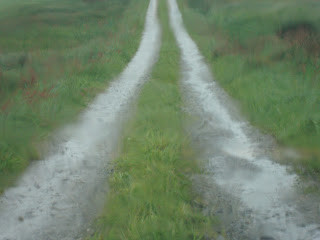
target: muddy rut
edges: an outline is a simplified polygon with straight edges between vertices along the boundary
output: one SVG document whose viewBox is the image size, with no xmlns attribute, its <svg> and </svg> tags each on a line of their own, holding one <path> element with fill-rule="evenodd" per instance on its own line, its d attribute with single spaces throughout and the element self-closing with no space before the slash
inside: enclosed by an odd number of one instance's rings
<svg viewBox="0 0 320 240">
<path fill-rule="evenodd" d="M 242 239 L 263 240 L 315 240 L 320 239 L 319 206 L 311 202 L 307 202 L 310 208 L 304 210 L 298 199 L 304 198 L 297 189 L 298 177 L 293 174 L 289 174 L 286 168 L 274 162 L 268 154 L 268 146 L 266 137 L 256 132 L 247 122 L 242 119 L 234 108 L 228 97 L 214 81 L 209 69 L 195 44 L 186 31 L 183 25 L 183 21 L 177 5 L 176 0 L 168 0 L 170 21 L 173 30 L 182 55 L 182 68 L 183 78 L 181 83 L 186 101 L 187 110 L 194 119 L 191 130 L 195 145 L 199 148 L 202 158 L 206 160 L 206 174 L 194 182 L 207 201 L 207 209 L 220 217 L 224 224 L 230 238 L 236 240 Z"/>
<path fill-rule="evenodd" d="M 24 174 L 15 186 L 7 190 L 0 198 L 0 240 L 14 240 L 47 240 L 52 239 L 56 240 L 77 239 L 88 223 L 102 208 L 106 193 L 106 172 L 105 167 L 115 150 L 122 123 L 130 107 L 130 103 L 137 95 L 141 86 L 146 80 L 157 58 L 160 46 L 160 29 L 157 17 L 157 0 L 151 0 L 147 13 L 145 28 L 140 46 L 136 54 L 124 71 L 108 88 L 105 93 L 99 95 L 96 99 L 82 115 L 78 122 L 65 128 L 55 140 L 55 144 L 46 158 L 33 164 Z"/>
</svg>

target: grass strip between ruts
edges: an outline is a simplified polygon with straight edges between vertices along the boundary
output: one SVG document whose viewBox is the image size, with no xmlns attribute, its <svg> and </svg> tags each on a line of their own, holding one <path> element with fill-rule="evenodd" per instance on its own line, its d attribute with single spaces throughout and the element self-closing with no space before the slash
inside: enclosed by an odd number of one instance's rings
<svg viewBox="0 0 320 240">
<path fill-rule="evenodd" d="M 211 220 L 201 214 L 199 210 L 192 206 L 193 199 L 192 186 L 189 176 L 198 171 L 197 163 L 193 157 L 183 130 L 184 113 L 180 110 L 182 103 L 179 88 L 180 53 L 169 27 L 166 1 L 160 1 L 159 13 L 163 29 L 162 40 L 162 46 L 159 59 L 154 69 L 151 79 L 143 88 L 139 98 L 135 115 L 126 132 L 123 142 L 123 147 L 121 155 L 114 163 L 114 171 L 109 180 L 110 187 L 104 212 L 97 222 L 97 234 L 90 239 L 121 239 L 140 240 L 150 239 L 154 240 L 175 239 L 200 239 L 213 234 L 211 228 Z"/>
</svg>

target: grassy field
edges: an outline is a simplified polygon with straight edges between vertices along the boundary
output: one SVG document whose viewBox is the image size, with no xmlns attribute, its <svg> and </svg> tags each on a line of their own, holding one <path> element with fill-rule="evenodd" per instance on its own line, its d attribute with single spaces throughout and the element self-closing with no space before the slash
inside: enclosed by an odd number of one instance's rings
<svg viewBox="0 0 320 240">
<path fill-rule="evenodd" d="M 296 148 L 302 153 L 303 157 L 296 165 L 304 167 L 298 171 L 310 173 L 320 173 L 320 13 L 320 2 L 313 0 L 298 1 L 294 0 L 197 0 L 179 0 L 181 10 L 187 28 L 211 67 L 216 79 L 220 84 L 235 100 L 239 102 L 243 112 L 253 124 L 277 139 L 280 144 Z"/>
<path fill-rule="evenodd" d="M 109 179 L 110 187 L 107 200 L 107 205 L 103 215 L 97 221 L 97 234 L 90 240 L 101 239 L 159 240 L 168 239 L 205 239 L 204 236 L 212 236 L 212 221 L 201 214 L 200 210 L 194 207 L 191 182 L 188 176 L 198 171 L 197 164 L 190 149 L 182 127 L 185 115 L 181 112 L 181 99 L 178 87 L 180 54 L 172 34 L 169 29 L 167 11 L 165 1 L 160 1 L 160 15 L 163 31 L 163 42 L 159 60 L 154 69 L 151 79 L 144 87 L 139 98 L 135 115 L 127 130 L 123 143 L 122 155 L 114 163 L 115 167 L 114 172 Z"/>
<path fill-rule="evenodd" d="M 11 1 L 0 1 L 0 150 L 0 192 L 15 179 L 18 174 L 33 160 L 39 159 L 41 154 L 38 150 L 42 148 L 41 143 L 46 140 L 52 131 L 61 125 L 74 120 L 77 114 L 86 107 L 96 94 L 104 90 L 112 79 L 121 72 L 134 54 L 139 44 L 144 24 L 145 13 L 148 5 L 148 1 L 134 0 L 48 0 L 26 1 L 19 0 Z"/>
</svg>

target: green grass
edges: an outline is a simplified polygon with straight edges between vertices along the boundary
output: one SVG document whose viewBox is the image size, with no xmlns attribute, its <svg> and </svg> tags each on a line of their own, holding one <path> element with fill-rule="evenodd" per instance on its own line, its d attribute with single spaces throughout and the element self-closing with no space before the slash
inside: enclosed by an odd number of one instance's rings
<svg viewBox="0 0 320 240">
<path fill-rule="evenodd" d="M 162 46 L 159 60 L 154 69 L 151 79 L 143 88 L 137 106 L 135 115 L 126 132 L 121 156 L 114 163 L 114 171 L 109 180 L 110 187 L 106 203 L 106 208 L 103 215 L 97 221 L 97 234 L 90 239 L 106 239 L 110 240 L 117 239 L 144 240 L 185 239 L 204 239 L 212 234 L 210 220 L 202 215 L 200 211 L 193 206 L 193 196 L 190 175 L 197 172 L 197 163 L 194 159 L 183 130 L 184 115 L 181 111 L 181 99 L 178 87 L 180 54 L 172 34 L 169 29 L 167 11 L 165 1 L 160 1 L 160 16 L 163 27 Z"/>
<path fill-rule="evenodd" d="M 145 13 L 148 5 L 148 1 L 134 0 L 101 0 L 97 1 L 89 0 L 54 0 L 18 1 L 1 1 L 0 10 L 7 13 L 0 16 L 0 174 L 0 192 L 13 181 L 18 174 L 27 167 L 31 160 L 39 159 L 41 155 L 40 149 L 44 149 L 44 142 L 57 127 L 74 120 L 78 113 L 86 107 L 96 94 L 104 90 L 110 81 L 122 71 L 136 51 L 139 44 L 144 24 Z"/>
<path fill-rule="evenodd" d="M 254 125 L 275 137 L 281 145 L 298 148 L 305 158 L 299 162 L 310 172 L 320 173 L 320 48 L 320 2 L 312 0 L 301 1 L 291 0 L 283 0 L 279 1 L 271 0 L 210 0 L 180 0 L 179 2 L 183 17 L 187 28 L 211 67 L 216 79 L 221 85 L 235 100 L 239 101 L 244 113 Z"/>
</svg>

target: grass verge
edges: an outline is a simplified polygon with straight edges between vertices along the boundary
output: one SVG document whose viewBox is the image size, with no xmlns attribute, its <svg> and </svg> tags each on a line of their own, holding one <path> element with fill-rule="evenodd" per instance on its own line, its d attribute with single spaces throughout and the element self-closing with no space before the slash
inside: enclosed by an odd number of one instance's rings
<svg viewBox="0 0 320 240">
<path fill-rule="evenodd" d="M 11 1 L 7 0 L 0 3 L 3 8 L 0 12 L 7 12 L 0 17 L 0 30 L 1 34 L 0 43 L 0 192 L 14 181 L 30 162 L 41 157 L 39 149 L 43 148 L 42 142 L 58 127 L 73 120 L 80 111 L 86 107 L 96 94 L 104 90 L 111 79 L 121 72 L 134 54 L 139 44 L 144 24 L 145 13 L 148 5 L 148 1 L 132 0 L 59 0 L 53 1 L 43 0 L 27 2 L 20 0 Z M 137 16 L 137 12 L 144 13 Z"/>
<path fill-rule="evenodd" d="M 254 125 L 276 138 L 280 144 L 296 148 L 302 153 L 304 158 L 293 164 L 304 167 L 298 171 L 309 173 L 320 174 L 320 168 L 320 57 L 320 3 L 312 0 L 301 1 L 291 0 L 263 0 L 259 1 L 251 0 L 211 0 L 179 0 L 180 8 L 187 28 L 211 67 L 217 80 L 226 91 L 235 99 L 239 101 L 244 113 Z"/>
<path fill-rule="evenodd" d="M 137 111 L 124 139 L 122 155 L 115 161 L 114 173 L 109 177 L 110 189 L 108 193 L 107 204 L 103 216 L 98 219 L 97 234 L 90 239 L 128 239 L 132 240 L 181 239 L 204 239 L 212 234 L 210 220 L 202 215 L 200 211 L 193 206 L 193 196 L 189 176 L 197 171 L 197 164 L 193 157 L 183 130 L 183 114 L 181 110 L 181 101 L 178 84 L 180 55 L 173 36 L 169 29 L 166 5 L 166 1 L 160 1 L 160 17 L 163 27 L 163 41 L 159 60 L 154 69 L 151 80 L 143 87 L 137 106 Z"/>
</svg>

